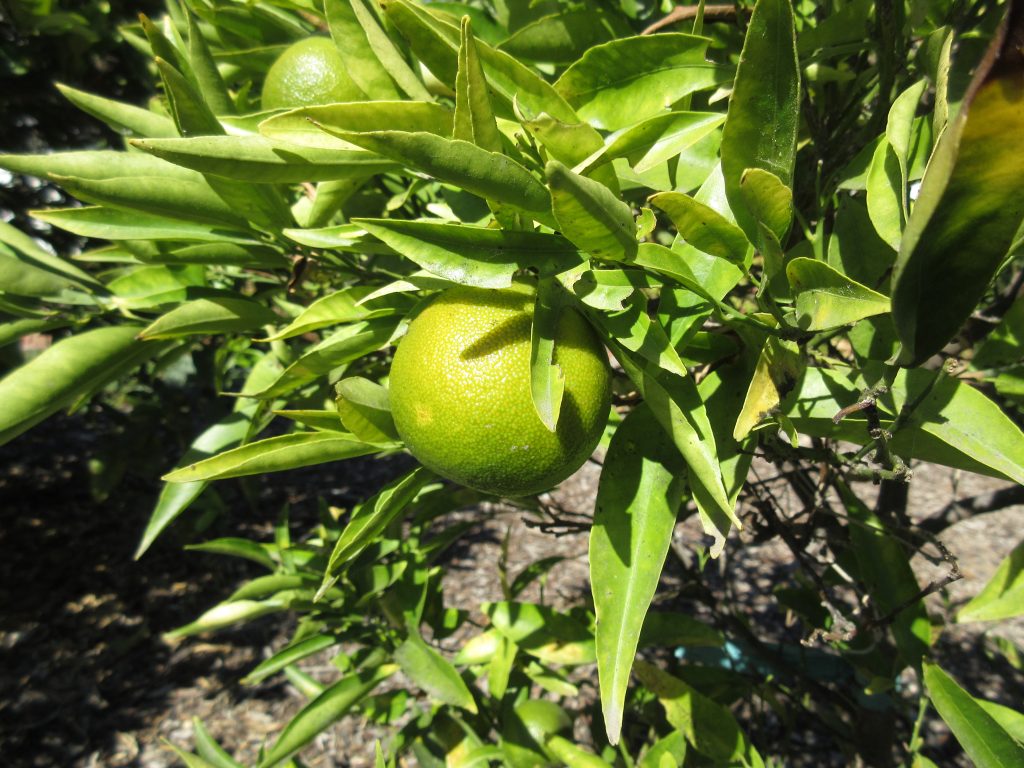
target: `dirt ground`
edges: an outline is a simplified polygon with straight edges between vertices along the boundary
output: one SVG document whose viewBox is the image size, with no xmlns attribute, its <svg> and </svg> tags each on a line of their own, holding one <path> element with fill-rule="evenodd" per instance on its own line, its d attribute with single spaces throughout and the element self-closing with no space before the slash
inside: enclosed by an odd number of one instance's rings
<svg viewBox="0 0 1024 768">
<path fill-rule="evenodd" d="M 191 619 L 256 572 L 244 563 L 183 551 L 176 527 L 137 563 L 131 557 L 152 505 L 155 487 L 134 480 L 102 504 L 90 497 L 86 461 L 94 442 L 76 419 L 58 418 L 0 449 L 0 753 L 4 766 L 82 768 L 95 766 L 160 768 L 179 764 L 162 740 L 189 747 L 194 715 L 240 760 L 247 764 L 306 701 L 279 679 L 251 688 L 237 683 L 248 670 L 287 640 L 290 624 L 271 617 L 244 628 L 171 645 L 160 634 Z M 508 524 L 512 525 L 511 571 L 554 552 L 568 558 L 552 572 L 544 598 L 555 606 L 573 603 L 587 589 L 586 533 L 553 536 L 525 526 L 518 517 L 504 517 L 475 531 L 468 546 L 456 548 L 446 568 L 445 593 L 450 604 L 473 610 L 484 600 L 501 598 L 495 565 Z M 282 502 L 289 501 L 297 530 L 314 511 L 317 493 L 341 507 L 360 498 L 406 466 L 369 459 L 280 475 L 255 490 L 255 505 L 239 504 L 207 534 L 267 536 Z M 968 519 L 945 532 L 942 537 L 958 559 L 965 578 L 930 599 L 930 610 L 947 615 L 979 590 L 1021 536 L 1024 506 L 1017 505 Z M 1024 700 L 1024 676 L 991 651 L 984 625 L 957 626 L 943 635 L 937 651 L 941 661 L 970 691 L 1010 704 Z M 919 521 L 939 513 L 953 502 L 1007 487 L 1006 483 L 934 467 L 918 467 L 911 488 L 911 515 Z M 303 752 L 307 765 L 318 768 L 371 766 L 374 739 L 385 734 L 348 717 Z M 755 614 L 762 610 L 775 572 L 788 558 L 775 543 L 742 547 L 738 541 L 727 549 L 728 566 Z M 559 501 L 567 508 L 589 513 L 599 468 L 589 463 L 560 490 Z M 1002 625 L 1001 634 L 1024 649 L 1024 621 Z M 690 522 L 680 525 L 676 537 L 683 546 L 701 534 Z M 326 679 L 332 668 L 316 659 L 304 669 Z M 939 746 L 949 738 L 941 725 L 932 724 L 928 737 Z M 923 582 L 942 573 L 923 560 L 918 567 Z"/>
</svg>

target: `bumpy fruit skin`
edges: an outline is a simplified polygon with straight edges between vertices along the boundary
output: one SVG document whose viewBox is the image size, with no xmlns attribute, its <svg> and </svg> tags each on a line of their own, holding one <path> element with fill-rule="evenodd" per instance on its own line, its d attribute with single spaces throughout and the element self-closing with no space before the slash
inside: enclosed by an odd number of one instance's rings
<svg viewBox="0 0 1024 768">
<path fill-rule="evenodd" d="M 511 497 L 531 495 L 551 488 L 573 473 L 591 454 L 602 434 L 610 407 L 611 379 L 606 352 L 593 330 L 575 310 L 562 309 L 555 342 L 555 360 L 565 375 L 565 388 L 559 419 L 554 434 L 543 425 L 533 405 L 530 382 L 531 329 L 534 292 L 530 286 L 518 284 L 502 291 L 458 286 L 439 295 L 413 320 L 394 357 L 390 377 L 390 402 L 397 430 L 411 452 L 423 465 L 454 481 L 485 492 Z"/>
<path fill-rule="evenodd" d="M 264 82 L 261 100 L 263 109 L 294 108 L 312 105 L 364 100 L 366 96 L 349 76 L 343 58 L 331 39 L 324 37 L 310 37 L 295 43 L 289 47 L 277 58 L 268 71 Z"/>
</svg>

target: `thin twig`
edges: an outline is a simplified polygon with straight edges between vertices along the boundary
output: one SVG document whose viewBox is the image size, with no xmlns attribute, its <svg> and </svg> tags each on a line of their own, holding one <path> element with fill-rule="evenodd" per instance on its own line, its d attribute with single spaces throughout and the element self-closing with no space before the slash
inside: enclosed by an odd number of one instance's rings
<svg viewBox="0 0 1024 768">
<path fill-rule="evenodd" d="M 671 26 L 682 21 L 695 19 L 698 11 L 699 5 L 688 5 L 675 7 L 669 14 L 648 26 L 641 34 L 646 35 L 652 34 L 666 27 Z M 732 4 L 704 5 L 704 20 L 716 20 L 727 19 L 737 14 L 737 12 L 749 13 L 748 9 L 742 9 Z"/>
</svg>

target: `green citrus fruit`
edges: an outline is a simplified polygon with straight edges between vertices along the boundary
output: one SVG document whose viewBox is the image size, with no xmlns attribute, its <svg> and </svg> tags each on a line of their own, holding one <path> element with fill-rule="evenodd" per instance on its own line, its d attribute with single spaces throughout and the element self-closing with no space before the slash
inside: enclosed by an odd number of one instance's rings
<svg viewBox="0 0 1024 768">
<path fill-rule="evenodd" d="M 531 394 L 531 327 L 535 293 L 531 286 L 516 283 L 511 289 L 494 290 L 460 286 L 441 293 L 412 321 L 395 354 L 390 376 L 390 402 L 397 430 L 412 454 L 426 467 L 461 484 L 500 496 L 524 496 L 547 490 L 573 473 L 591 454 L 601 436 L 610 406 L 610 373 L 606 353 L 594 331 L 574 309 L 562 309 L 558 322 L 554 358 L 564 375 L 565 389 L 555 432 L 548 431 L 535 410 Z"/>
<path fill-rule="evenodd" d="M 310 37 L 295 43 L 286 49 L 273 63 L 266 75 L 261 98 L 263 109 L 294 108 L 313 105 L 363 100 L 367 97 L 348 74 L 346 64 L 333 41 L 326 37 Z"/>
</svg>

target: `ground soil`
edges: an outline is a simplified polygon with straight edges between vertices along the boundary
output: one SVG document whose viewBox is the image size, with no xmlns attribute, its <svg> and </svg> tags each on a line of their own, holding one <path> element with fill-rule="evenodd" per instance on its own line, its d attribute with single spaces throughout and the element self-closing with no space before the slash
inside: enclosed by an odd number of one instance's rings
<svg viewBox="0 0 1024 768">
<path fill-rule="evenodd" d="M 58 417 L 0 450 L 0 754 L 9 767 L 169 766 L 178 764 L 163 740 L 189 748 L 193 739 L 192 718 L 197 717 L 245 765 L 254 762 L 261 745 L 272 740 L 306 699 L 278 678 L 259 686 L 243 687 L 238 679 L 287 640 L 291 621 L 271 617 L 235 630 L 177 643 L 166 642 L 160 635 L 194 617 L 258 572 L 246 563 L 180 550 L 183 542 L 196 535 L 189 525 L 178 525 L 137 563 L 131 558 L 158 487 L 129 474 L 106 501 L 91 496 L 88 458 L 98 449 L 94 432 L 104 424 L 94 413 L 73 418 Z M 521 515 L 504 515 L 474 531 L 465 544 L 451 550 L 444 585 L 447 603 L 476 612 L 481 601 L 501 598 L 496 569 L 502 541 L 511 525 L 510 572 L 551 553 L 564 556 L 544 587 L 543 599 L 557 606 L 573 605 L 588 589 L 585 531 L 543 531 L 525 525 Z M 313 518 L 318 495 L 337 506 L 349 505 L 407 467 L 407 459 L 389 461 L 357 460 L 331 467 L 283 474 L 225 496 L 227 511 L 201 537 L 236 535 L 268 538 L 282 503 L 290 503 L 296 529 Z M 1024 505 L 971 517 L 942 533 L 965 578 L 930 598 L 931 611 L 948 616 L 980 588 L 1019 539 Z M 972 692 L 1010 705 L 1024 700 L 1024 676 L 994 651 L 984 625 L 966 625 L 948 630 L 939 641 L 938 658 Z M 785 616 L 772 616 L 765 596 L 792 559 L 777 541 L 746 545 L 737 537 L 722 560 L 732 577 L 733 599 L 746 601 L 758 627 L 785 636 Z M 910 512 L 919 521 L 943 512 L 952 502 L 1006 487 L 1007 483 L 933 467 L 918 467 L 913 481 Z M 308 766 L 371 766 L 374 740 L 387 734 L 354 718 L 345 718 L 302 753 Z M 589 514 L 600 468 L 588 463 L 555 497 L 568 510 Z M 926 734 L 946 766 L 963 764 L 942 724 L 930 719 Z M 679 525 L 676 544 L 685 549 L 704 537 L 689 521 Z M 1024 648 L 1024 622 L 1002 624 L 999 633 Z M 333 671 L 325 659 L 315 659 L 304 669 L 327 680 Z M 920 582 L 942 576 L 944 566 L 919 562 Z M 807 765 L 844 765 L 840 758 L 823 751 Z M 577 731 L 585 737 L 589 724 L 582 718 Z M 529 596 L 541 598 L 537 584 Z"/>
</svg>

